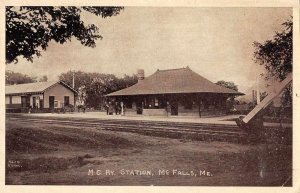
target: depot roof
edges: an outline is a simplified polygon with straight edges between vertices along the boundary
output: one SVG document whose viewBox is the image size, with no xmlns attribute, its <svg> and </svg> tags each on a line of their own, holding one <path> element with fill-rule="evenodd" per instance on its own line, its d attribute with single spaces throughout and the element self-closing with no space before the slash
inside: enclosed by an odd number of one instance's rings
<svg viewBox="0 0 300 193">
<path fill-rule="evenodd" d="M 184 68 L 164 70 L 158 70 L 153 74 L 143 80 L 141 80 L 133 86 L 111 93 L 105 96 L 121 96 L 140 95 L 163 94 L 188 93 L 218 93 L 236 95 L 244 95 L 243 93 L 217 85 L 193 71 L 188 67 Z"/>
<path fill-rule="evenodd" d="M 5 94 L 8 95 L 28 94 L 33 93 L 42 93 L 46 91 L 48 89 L 57 84 L 61 84 L 69 89 L 74 92 L 77 93 L 75 90 L 62 81 L 50 81 L 48 82 L 39 82 L 22 84 L 12 85 L 5 86 Z"/>
</svg>

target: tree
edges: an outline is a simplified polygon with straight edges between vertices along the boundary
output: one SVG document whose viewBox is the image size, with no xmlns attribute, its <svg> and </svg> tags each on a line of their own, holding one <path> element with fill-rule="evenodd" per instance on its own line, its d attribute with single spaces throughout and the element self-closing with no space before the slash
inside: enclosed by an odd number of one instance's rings
<svg viewBox="0 0 300 193">
<path fill-rule="evenodd" d="M 91 73 L 84 72 L 80 71 L 69 71 L 66 73 L 62 73 L 58 78 L 63 81 L 69 85 L 72 85 L 73 77 L 73 72 L 74 74 L 75 89 L 78 93 L 78 98 L 87 106 L 96 108 L 101 107 L 104 103 L 105 99 L 105 95 L 118 90 L 131 86 L 137 82 L 137 78 L 136 75 L 130 76 L 125 74 L 123 78 L 117 78 L 114 74 Z"/>
<path fill-rule="evenodd" d="M 282 24 L 284 28 L 281 32 L 276 32 L 276 33 L 272 40 L 267 40 L 262 43 L 255 42 L 253 43 L 255 50 L 254 54 L 255 62 L 259 64 L 264 66 L 268 73 L 264 75 L 267 80 L 271 78 L 282 80 L 285 78 L 288 73 L 292 72 L 293 60 L 292 62 L 293 46 L 293 23 L 291 18 Z"/>
<path fill-rule="evenodd" d="M 260 93 L 260 101 L 261 101 L 266 97 L 267 97 L 268 94 L 265 90 L 264 92 Z"/>
<path fill-rule="evenodd" d="M 228 88 L 233 90 L 238 91 L 238 86 L 236 85 L 232 82 L 227 82 L 223 80 L 219 81 L 216 83 L 216 84 L 220 86 Z"/>
<path fill-rule="evenodd" d="M 16 73 L 12 71 L 6 70 L 5 75 L 5 84 L 8 85 L 21 84 L 26 83 L 30 83 L 37 82 L 37 77 L 31 77 L 25 74 L 20 73 Z"/>
<path fill-rule="evenodd" d="M 61 80 L 63 81 L 70 86 L 72 86 L 73 80 L 73 72 L 74 74 L 74 82 L 75 86 L 74 88 L 78 93 L 78 98 L 81 103 L 86 103 L 86 98 L 87 98 L 86 94 L 86 90 L 91 83 L 91 78 L 90 80 L 89 74 L 81 71 L 68 71 L 67 73 L 63 73 L 60 75 L 59 76 L 59 80 Z"/>
<path fill-rule="evenodd" d="M 103 18 L 114 16 L 119 14 L 123 7 L 63 7 L 39 7 L 35 6 L 33 7 L 23 6 L 19 7 L 7 6 L 6 9 L 6 63 L 17 62 L 18 60 L 18 56 L 22 56 L 31 62 L 34 56 L 41 57 L 41 50 L 46 50 L 48 43 L 52 40 L 58 43 L 62 44 L 68 41 L 74 36 L 82 45 L 95 48 L 97 39 L 102 39 L 102 37 L 99 33 L 99 29 L 95 24 L 86 25 L 81 18 L 82 11 L 86 11 Z"/>
<path fill-rule="evenodd" d="M 292 17 L 285 22 L 281 25 L 285 28 L 280 32 L 276 32 L 274 37 L 270 40 L 266 40 L 266 41 L 262 43 L 254 42 L 253 44 L 255 48 L 254 56 L 255 62 L 259 64 L 264 66 L 268 73 L 264 75 L 266 80 L 274 79 L 277 80 L 283 80 L 287 74 L 292 72 L 293 62 L 292 56 L 293 54 L 293 26 Z M 283 93 L 282 104 L 286 106 L 291 106 L 292 100 L 292 87 L 290 84 Z"/>
<path fill-rule="evenodd" d="M 42 76 L 39 80 L 39 82 L 47 82 L 48 81 L 48 77 L 46 75 Z"/>
<path fill-rule="evenodd" d="M 128 76 L 130 75 L 124 74 L 123 78 L 119 78 L 116 86 L 117 89 L 113 90 L 114 91 L 126 88 L 131 86 L 137 83 L 138 81 L 138 79 L 136 75 Z"/>
<path fill-rule="evenodd" d="M 234 84 L 236 83 L 232 82 L 229 82 L 222 80 L 215 83 L 218 85 L 229 89 L 231 89 L 237 91 L 238 91 L 238 86 Z M 237 96 L 232 96 L 228 98 L 226 102 L 226 108 L 228 109 L 232 109 L 234 105 L 235 101 L 235 99 L 233 99 Z"/>
</svg>

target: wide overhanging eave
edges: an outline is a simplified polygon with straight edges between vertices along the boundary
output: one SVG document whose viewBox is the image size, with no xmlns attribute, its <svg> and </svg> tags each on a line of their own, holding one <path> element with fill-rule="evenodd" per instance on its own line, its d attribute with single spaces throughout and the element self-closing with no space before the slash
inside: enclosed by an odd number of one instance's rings
<svg viewBox="0 0 300 193">
<path fill-rule="evenodd" d="M 131 94 L 123 93 L 125 94 L 119 93 L 121 94 L 115 93 L 117 94 L 111 93 L 103 96 L 107 97 L 111 97 L 126 96 L 134 96 L 151 95 L 158 95 L 175 94 L 221 94 L 225 95 L 240 96 L 245 95 L 245 94 L 240 92 L 232 93 L 216 92 L 166 92 L 162 93 L 135 93 Z"/>
</svg>

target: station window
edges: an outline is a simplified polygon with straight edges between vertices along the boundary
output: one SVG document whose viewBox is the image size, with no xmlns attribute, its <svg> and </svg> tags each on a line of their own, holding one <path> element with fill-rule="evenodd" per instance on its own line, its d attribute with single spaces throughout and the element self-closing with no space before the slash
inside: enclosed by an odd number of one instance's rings
<svg viewBox="0 0 300 193">
<path fill-rule="evenodd" d="M 154 101 L 154 106 L 157 107 L 159 106 L 159 102 L 157 98 L 155 98 Z"/>
<path fill-rule="evenodd" d="M 59 103 L 56 99 L 54 102 L 54 108 L 58 108 L 59 106 L 58 105 Z"/>
</svg>

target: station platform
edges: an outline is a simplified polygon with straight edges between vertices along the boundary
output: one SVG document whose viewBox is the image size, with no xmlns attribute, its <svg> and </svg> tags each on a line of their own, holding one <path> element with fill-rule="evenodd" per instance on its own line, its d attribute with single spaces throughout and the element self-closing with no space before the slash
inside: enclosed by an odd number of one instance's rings
<svg viewBox="0 0 300 193">
<path fill-rule="evenodd" d="M 115 120 L 127 120 L 148 121 L 167 122 L 188 123 L 211 124 L 226 125 L 237 125 L 235 120 L 241 116 L 246 116 L 244 115 L 231 115 L 211 117 L 207 117 L 183 116 L 157 116 L 135 115 L 107 115 L 106 112 L 87 112 L 83 113 L 74 112 L 72 113 L 42 113 L 22 114 L 23 117 L 39 117 L 52 118 L 50 117 L 57 118 L 64 118 L 68 119 L 69 118 L 91 119 L 108 120 L 106 119 Z M 287 128 L 292 128 L 293 123 L 279 123 L 263 122 L 264 126 L 269 127 L 282 128 L 280 127 Z M 8 114 L 17 115 L 14 113 L 6 113 Z"/>
<path fill-rule="evenodd" d="M 64 118 L 62 117 L 69 118 L 84 118 L 103 119 L 130 120 L 151 121 L 160 121 L 177 122 L 196 123 L 217 124 L 232 125 L 236 125 L 234 119 L 238 118 L 241 115 L 230 115 L 226 116 L 210 117 L 205 117 L 201 118 L 199 117 L 177 116 L 156 116 L 134 115 L 107 115 L 106 112 L 91 112 L 81 113 L 76 112 L 72 113 L 67 113 L 63 114 L 51 113 L 29 114 L 22 114 L 23 116 L 38 117 L 57 117 Z"/>
</svg>

